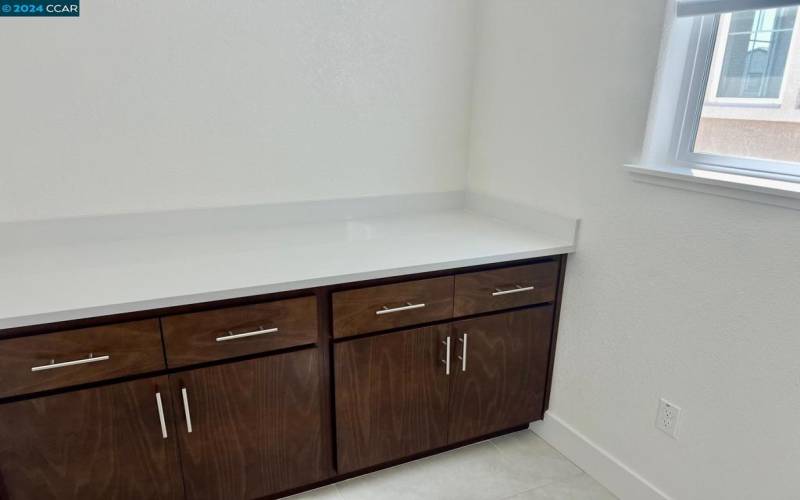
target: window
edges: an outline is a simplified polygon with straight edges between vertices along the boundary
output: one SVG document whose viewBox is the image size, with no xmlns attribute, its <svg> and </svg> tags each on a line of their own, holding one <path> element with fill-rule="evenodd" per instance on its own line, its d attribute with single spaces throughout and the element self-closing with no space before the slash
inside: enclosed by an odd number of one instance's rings
<svg viewBox="0 0 800 500">
<path fill-rule="evenodd" d="M 632 167 L 632 172 L 680 181 L 707 184 L 800 199 L 800 0 L 673 0 L 679 14 L 669 19 L 667 43 L 663 50 L 643 158 L 644 166 Z"/>
<path fill-rule="evenodd" d="M 800 182 L 800 17 L 795 5 L 706 15 L 687 19 L 693 24 L 688 65 L 683 74 L 682 111 L 675 118 L 673 141 L 673 163 L 730 173 Z"/>
<path fill-rule="evenodd" d="M 797 7 L 761 10 L 754 10 L 724 15 L 717 37 L 718 43 L 725 43 L 724 57 L 716 96 L 720 98 L 778 98 L 780 94 L 797 12 Z"/>
<path fill-rule="evenodd" d="M 797 6 L 721 14 L 712 20 L 717 25 L 710 46 L 711 57 L 708 66 L 708 79 L 692 149 L 684 154 L 687 160 L 714 165 L 734 167 L 747 163 L 757 170 L 786 174 L 800 174 L 800 167 L 760 164 L 749 160 L 800 163 L 800 108 L 797 103 L 800 96 L 800 26 Z M 739 158 L 745 161 L 729 161 L 725 157 Z M 697 71 L 702 72 L 706 67 L 698 66 Z"/>
</svg>

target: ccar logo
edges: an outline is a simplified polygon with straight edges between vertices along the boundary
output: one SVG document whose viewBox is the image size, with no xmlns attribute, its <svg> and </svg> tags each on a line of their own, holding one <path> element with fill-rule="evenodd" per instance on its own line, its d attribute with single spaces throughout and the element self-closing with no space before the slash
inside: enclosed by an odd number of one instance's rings
<svg viewBox="0 0 800 500">
<path fill-rule="evenodd" d="M 76 4 L 55 4 L 51 5 L 47 5 L 45 9 L 48 12 L 60 14 L 61 13 L 69 13 L 73 14 L 78 15 L 79 11 L 79 6 Z"/>
<path fill-rule="evenodd" d="M 79 0 L 0 0 L 0 17 L 79 17 L 80 11 Z"/>
</svg>

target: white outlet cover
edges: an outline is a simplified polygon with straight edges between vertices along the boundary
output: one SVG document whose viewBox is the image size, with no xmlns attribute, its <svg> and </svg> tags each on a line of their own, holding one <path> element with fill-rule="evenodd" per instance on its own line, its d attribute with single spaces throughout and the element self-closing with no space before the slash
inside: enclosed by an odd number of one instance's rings
<svg viewBox="0 0 800 500">
<path fill-rule="evenodd" d="M 674 404 L 662 398 L 660 401 L 655 426 L 660 430 L 676 440 L 681 408 Z"/>
</svg>

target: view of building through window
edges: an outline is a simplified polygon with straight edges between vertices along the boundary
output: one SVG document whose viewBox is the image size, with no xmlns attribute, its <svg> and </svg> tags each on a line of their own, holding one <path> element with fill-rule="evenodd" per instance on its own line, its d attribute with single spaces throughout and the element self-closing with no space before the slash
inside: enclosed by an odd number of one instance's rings
<svg viewBox="0 0 800 500">
<path fill-rule="evenodd" d="M 696 153 L 753 158 L 800 163 L 800 17 L 797 6 L 726 14 L 721 17 L 709 76 L 709 80 L 694 149 Z"/>
</svg>

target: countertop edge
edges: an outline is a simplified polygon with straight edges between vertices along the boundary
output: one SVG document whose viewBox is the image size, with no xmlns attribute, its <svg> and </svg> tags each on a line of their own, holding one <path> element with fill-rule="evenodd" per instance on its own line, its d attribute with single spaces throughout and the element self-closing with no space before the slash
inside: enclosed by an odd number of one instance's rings
<svg viewBox="0 0 800 500">
<path fill-rule="evenodd" d="M 506 262 L 567 254 L 575 252 L 575 244 L 565 243 L 561 245 L 529 251 L 449 261 L 444 261 L 404 267 L 380 269 L 342 275 L 334 275 L 304 280 L 268 284 L 251 287 L 206 292 L 195 294 L 157 298 L 148 300 L 84 308 L 5 318 L 0 319 L 0 331 L 37 325 L 45 325 L 54 323 L 153 310 L 194 304 L 262 295 L 385 278 L 400 277 L 408 275 Z"/>
</svg>

